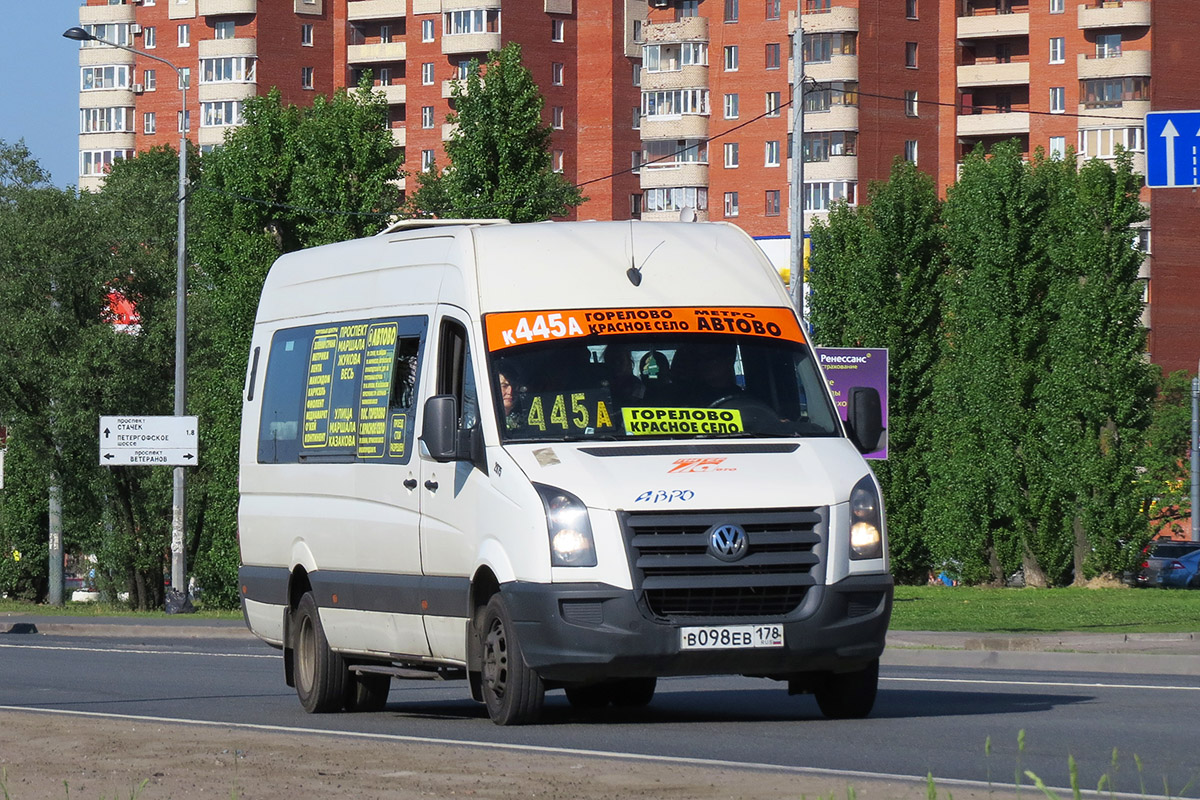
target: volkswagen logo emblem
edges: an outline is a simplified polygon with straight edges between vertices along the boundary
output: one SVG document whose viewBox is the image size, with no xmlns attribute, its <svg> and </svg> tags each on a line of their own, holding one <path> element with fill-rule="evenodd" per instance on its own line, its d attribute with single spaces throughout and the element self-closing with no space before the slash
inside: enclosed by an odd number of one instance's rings
<svg viewBox="0 0 1200 800">
<path fill-rule="evenodd" d="M 746 554 L 748 547 L 748 537 L 743 528 L 734 524 L 725 524 L 712 527 L 709 532 L 708 552 L 717 559 L 728 562 L 738 561 Z"/>
</svg>

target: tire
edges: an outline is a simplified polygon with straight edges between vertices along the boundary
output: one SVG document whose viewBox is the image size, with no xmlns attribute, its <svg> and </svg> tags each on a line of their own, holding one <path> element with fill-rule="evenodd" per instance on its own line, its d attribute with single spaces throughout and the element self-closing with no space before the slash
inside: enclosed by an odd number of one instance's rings
<svg viewBox="0 0 1200 800">
<path fill-rule="evenodd" d="M 496 725 L 518 725 L 536 722 L 540 716 L 544 700 L 545 688 L 541 678 L 525 664 L 518 640 L 516 630 L 506 605 L 499 593 L 490 599 L 482 616 L 482 622 L 477 631 L 480 641 L 482 692 L 489 716 Z"/>
<path fill-rule="evenodd" d="M 347 667 L 343 658 L 330 649 L 321 624 L 315 600 L 310 592 L 303 595 L 294 614 L 293 626 L 294 674 L 297 693 L 303 707 L 308 713 L 326 713 L 340 711 L 343 707 L 346 696 Z"/>
<path fill-rule="evenodd" d="M 391 677 L 385 674 L 367 673 L 356 673 L 352 671 L 348 674 L 346 681 L 345 707 L 348 712 L 376 712 L 384 709 L 388 699 L 391 683 Z"/>
<path fill-rule="evenodd" d="M 855 672 L 841 673 L 831 673 L 825 677 L 813 691 L 820 709 L 825 716 L 831 719 L 855 719 L 864 718 L 869 715 L 873 707 L 877 695 L 879 662 L 877 658 L 864 668 Z"/>
</svg>

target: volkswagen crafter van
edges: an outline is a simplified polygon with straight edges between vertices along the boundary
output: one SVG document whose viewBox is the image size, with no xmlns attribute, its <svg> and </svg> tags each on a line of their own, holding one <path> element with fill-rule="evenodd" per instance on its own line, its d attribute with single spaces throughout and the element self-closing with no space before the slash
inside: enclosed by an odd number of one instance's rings
<svg viewBox="0 0 1200 800">
<path fill-rule="evenodd" d="M 309 712 L 378 709 L 386 703 L 391 679 L 464 679 L 498 725 L 536 722 L 547 690 L 562 689 L 576 708 L 647 705 L 662 676 L 737 674 L 784 681 L 790 694 L 812 693 L 827 717 L 865 717 L 873 706 L 893 591 L 879 485 L 862 457 L 881 437 L 879 395 L 872 388 L 849 392 L 849 421 L 844 424 L 779 278 L 754 242 L 736 227 L 721 223 L 580 222 L 513 225 L 487 220 L 401 222 L 378 236 L 283 255 L 266 278 L 253 332 L 240 441 L 240 583 L 245 617 L 252 632 L 283 651 L 285 677 Z"/>
</svg>

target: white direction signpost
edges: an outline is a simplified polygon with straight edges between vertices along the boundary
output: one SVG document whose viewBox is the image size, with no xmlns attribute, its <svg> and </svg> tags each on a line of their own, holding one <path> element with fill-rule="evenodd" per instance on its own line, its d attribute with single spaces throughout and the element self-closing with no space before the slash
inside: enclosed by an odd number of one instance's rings
<svg viewBox="0 0 1200 800">
<path fill-rule="evenodd" d="M 1146 121 L 1147 186 L 1151 188 L 1200 187 L 1200 111 L 1164 111 L 1147 113 Z"/>
<path fill-rule="evenodd" d="M 197 463 L 198 428 L 196 416 L 101 416 L 99 425 L 100 465 L 193 465 Z"/>
</svg>

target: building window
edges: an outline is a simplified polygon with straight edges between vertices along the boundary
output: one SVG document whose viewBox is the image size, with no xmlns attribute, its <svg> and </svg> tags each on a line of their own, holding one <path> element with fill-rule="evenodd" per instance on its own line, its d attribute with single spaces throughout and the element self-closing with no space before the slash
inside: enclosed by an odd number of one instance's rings
<svg viewBox="0 0 1200 800">
<path fill-rule="evenodd" d="M 379 31 L 380 43 L 386 44 L 392 42 L 392 33 L 391 26 L 387 24 L 381 24 L 379 27 Z"/>
<path fill-rule="evenodd" d="M 177 34 L 178 46 L 182 47 L 186 47 L 190 45 L 190 24 L 178 24 Z"/>
<path fill-rule="evenodd" d="M 143 87 L 144 91 L 149 92 L 155 91 L 157 86 L 156 75 L 156 70 L 152 69 L 145 69 L 142 74 L 143 78 Z"/>
<path fill-rule="evenodd" d="M 302 24 L 301 27 L 301 38 L 300 36 L 301 45 L 310 47 L 313 46 L 313 24 Z"/>
<path fill-rule="evenodd" d="M 554 106 L 552 109 L 552 128 L 557 129 L 564 129 L 564 107 L 560 106 Z"/>
<path fill-rule="evenodd" d="M 656 117 L 677 117 L 682 114 L 705 115 L 709 113 L 709 97 L 707 89 L 676 89 L 672 90 L 642 91 L 642 112 L 645 116 Z"/>
<path fill-rule="evenodd" d="M 1122 38 L 1120 33 L 1108 33 L 1106 34 L 1098 34 L 1096 38 L 1096 58 L 1100 59 L 1120 57 L 1121 51 Z"/>
<path fill-rule="evenodd" d="M 1087 129 L 1078 131 L 1078 152 L 1080 156 L 1103 158 L 1111 158 L 1115 157 L 1117 146 L 1132 152 L 1145 152 L 1144 129 L 1139 126 L 1126 128 Z"/>
<path fill-rule="evenodd" d="M 640 63 L 634 62 L 632 65 L 632 85 L 636 87 L 641 87 L 641 76 L 642 66 Z"/>
<path fill-rule="evenodd" d="M 698 211 L 707 210 L 707 187 L 671 187 L 665 188 L 646 189 L 644 193 L 644 207 L 646 211 L 679 211 L 685 208 L 691 208 Z"/>
<path fill-rule="evenodd" d="M 781 212 L 781 190 L 768 190 L 765 194 L 765 203 L 764 216 L 779 216 Z"/>
<path fill-rule="evenodd" d="M 634 130 L 640 130 L 641 112 L 640 107 L 633 107 L 631 110 L 631 116 L 632 122 L 630 127 Z"/>
<path fill-rule="evenodd" d="M 648 140 L 643 145 L 643 158 L 641 163 L 649 169 L 676 169 L 685 164 L 708 164 L 707 141 L 686 138 L 685 140 Z"/>
<path fill-rule="evenodd" d="M 724 71 L 738 71 L 738 46 L 724 46 Z"/>
<path fill-rule="evenodd" d="M 1065 12 L 1065 0 L 1050 0 L 1049 5 L 1049 13 L 1054 14 L 1060 14 Z"/>
<path fill-rule="evenodd" d="M 201 59 L 200 66 L 201 73 L 200 78 L 201 84 L 220 83 L 232 83 L 251 82 L 255 80 L 255 59 L 243 57 L 225 57 L 223 58 L 209 58 Z"/>
<path fill-rule="evenodd" d="M 178 82 L 178 88 L 182 89 L 191 87 L 191 83 L 190 79 L 191 71 L 189 67 L 185 67 L 179 69 L 177 84 Z"/>
<path fill-rule="evenodd" d="M 767 20 L 776 20 L 780 18 L 780 9 L 781 5 L 780 0 L 766 0 L 766 10 L 765 15 Z"/>
<path fill-rule="evenodd" d="M 1050 109 L 1051 113 L 1065 113 L 1065 87 L 1051 87 L 1049 91 Z"/>
<path fill-rule="evenodd" d="M 905 91 L 905 114 L 910 117 L 915 117 L 919 116 L 918 107 L 918 91 Z"/>
<path fill-rule="evenodd" d="M 190 110 L 188 111 L 182 111 L 176 112 L 177 118 L 177 127 L 180 132 L 185 132 L 190 131 Z"/>
<path fill-rule="evenodd" d="M 130 82 L 130 67 L 123 65 L 111 65 L 105 66 L 85 67 L 81 69 L 81 90 L 92 90 L 122 88 L 129 88 Z"/>
<path fill-rule="evenodd" d="M 829 161 L 830 157 L 845 156 L 856 156 L 857 131 L 830 131 L 826 132 L 807 133 L 803 138 L 803 160 L 808 163 Z"/>
<path fill-rule="evenodd" d="M 145 112 L 143 115 L 143 123 L 142 130 L 144 134 L 152 135 L 156 133 L 156 112 Z"/>
<path fill-rule="evenodd" d="M 765 144 L 765 156 L 764 167 L 778 167 L 780 164 L 780 142 L 777 140 L 768 140 Z"/>
<path fill-rule="evenodd" d="M 1064 37 L 1053 37 L 1048 41 L 1050 42 L 1049 53 L 1049 63 L 1054 64 L 1060 64 L 1065 63 L 1065 42 Z"/>
<path fill-rule="evenodd" d="M 500 9 L 470 9 L 466 10 L 446 12 L 443 16 L 443 34 L 448 36 L 464 34 L 493 33 L 501 33 Z"/>
<path fill-rule="evenodd" d="M 435 152 L 433 149 L 421 150 L 421 171 L 428 171 L 434 168 L 435 164 Z"/>
<path fill-rule="evenodd" d="M 781 64 L 780 57 L 781 49 L 779 43 L 767 43 L 765 46 L 765 68 L 769 70 L 779 69 Z"/>
<path fill-rule="evenodd" d="M 434 85 L 434 70 L 435 64 L 432 62 L 427 62 L 422 64 L 422 85 Z"/>
<path fill-rule="evenodd" d="M 631 170 L 633 174 L 640 174 L 642 163 L 643 154 L 641 150 L 634 151 L 631 151 Z"/>
<path fill-rule="evenodd" d="M 738 9 L 738 0 L 725 0 L 724 15 L 724 22 L 737 22 L 739 14 Z"/>
<path fill-rule="evenodd" d="M 856 181 L 834 181 L 826 182 L 804 183 L 804 211 L 828 211 L 834 203 L 844 200 L 851 206 L 855 205 Z"/>
<path fill-rule="evenodd" d="M 301 73 L 301 84 L 303 89 L 314 89 L 314 67 L 302 67 Z"/>
<path fill-rule="evenodd" d="M 100 39 L 120 45 L 128 46 L 132 44 L 131 36 L 132 36 L 130 24 L 126 23 L 111 23 L 107 24 L 95 24 L 82 26 L 88 33 Z M 92 40 L 80 42 L 80 47 L 84 49 L 110 46 L 105 43 Z"/>
<path fill-rule="evenodd" d="M 80 110 L 80 133 L 100 133 L 132 131 L 132 126 L 133 118 L 133 110 L 122 107 L 113 107 L 109 108 L 89 108 Z"/>
<path fill-rule="evenodd" d="M 551 40 L 554 42 L 565 42 L 565 21 L 560 19 L 552 19 Z"/>
<path fill-rule="evenodd" d="M 156 49 L 156 29 L 154 26 L 150 26 L 143 29 L 143 47 L 146 49 Z"/>
<path fill-rule="evenodd" d="M 821 88 L 806 92 L 804 96 L 804 111 L 809 112 L 825 112 L 836 106 L 857 106 L 858 90 L 858 81 L 833 81 L 826 83 L 820 84 Z"/>
<path fill-rule="evenodd" d="M 433 42 L 435 38 L 434 25 L 434 20 L 430 19 L 421 20 L 421 38 L 422 42 Z"/>
<path fill-rule="evenodd" d="M 470 67 L 470 60 L 460 60 L 457 64 L 457 79 L 465 81 L 469 78 L 471 70 Z"/>
<path fill-rule="evenodd" d="M 906 140 L 904 146 L 904 156 L 905 160 L 915 165 L 918 163 L 918 140 Z"/>
<path fill-rule="evenodd" d="M 423 106 L 421 110 L 421 124 L 423 129 L 431 129 L 435 127 L 435 108 L 432 106 Z"/>
<path fill-rule="evenodd" d="M 644 20 L 632 19 L 633 27 L 632 38 L 634 43 L 640 44 L 644 41 L 643 30 Z"/>
<path fill-rule="evenodd" d="M 765 93 L 765 111 L 767 117 L 780 117 L 780 107 L 781 93 L 777 91 Z"/>
<path fill-rule="evenodd" d="M 728 218 L 738 216 L 739 212 L 738 192 L 726 192 L 724 195 L 724 216 Z"/>
<path fill-rule="evenodd" d="M 739 95 L 735 93 L 724 95 L 724 103 L 723 107 L 725 119 L 737 119 L 739 116 Z"/>
<path fill-rule="evenodd" d="M 918 52 L 918 43 L 914 42 L 905 42 L 905 66 L 908 68 L 917 68 L 918 64 L 917 60 Z"/>
<path fill-rule="evenodd" d="M 735 142 L 724 144 L 724 167 L 730 169 L 739 167 L 739 144 Z"/>
<path fill-rule="evenodd" d="M 699 4 L 700 0 L 679 0 L 675 10 L 675 20 L 678 21 L 683 18 L 694 17 L 698 16 L 699 12 Z"/>
<path fill-rule="evenodd" d="M 844 33 L 824 33 L 805 35 L 802 50 L 804 61 L 808 63 L 829 63 L 834 55 L 841 55 L 848 56 L 857 54 L 857 34 L 853 32 Z"/>
<path fill-rule="evenodd" d="M 1053 159 L 1064 159 L 1066 150 L 1065 141 L 1065 137 L 1060 136 L 1056 137 L 1052 136 L 1049 140 L 1049 156 Z"/>
<path fill-rule="evenodd" d="M 707 51 L 707 44 L 702 42 L 683 42 L 667 44 L 648 44 L 643 47 L 643 67 L 649 72 L 656 72 L 679 71 L 684 66 L 704 66 L 708 64 Z"/>
<path fill-rule="evenodd" d="M 392 84 L 391 79 L 391 68 L 387 67 L 381 67 L 378 72 L 378 85 L 383 86 L 389 86 Z"/>
<path fill-rule="evenodd" d="M 638 194 L 630 194 L 630 213 L 631 219 L 640 219 L 642 214 L 642 195 Z"/>
<path fill-rule="evenodd" d="M 216 101 L 201 103 L 201 127 L 216 127 L 242 124 L 242 102 L 238 101 Z"/>
<path fill-rule="evenodd" d="M 231 39 L 235 38 L 235 23 L 232 21 L 219 21 L 214 24 L 214 38 L 222 40 Z"/>
<path fill-rule="evenodd" d="M 1127 77 L 1123 78 L 1108 78 L 1080 80 L 1080 96 L 1085 108 L 1112 108 L 1121 107 L 1125 101 L 1144 101 L 1150 99 L 1149 88 L 1149 77 Z"/>
<path fill-rule="evenodd" d="M 552 64 L 552 84 L 559 86 L 564 85 L 565 64 L 556 62 Z"/>
<path fill-rule="evenodd" d="M 906 0 L 906 19 L 918 19 L 917 0 Z"/>
<path fill-rule="evenodd" d="M 564 150 L 553 150 L 552 155 L 552 172 L 561 173 L 564 171 Z"/>
<path fill-rule="evenodd" d="M 133 156 L 133 150 L 89 150 L 81 152 L 80 171 L 80 176 L 101 176 L 107 174 L 115 161 L 124 160 Z"/>
</svg>

